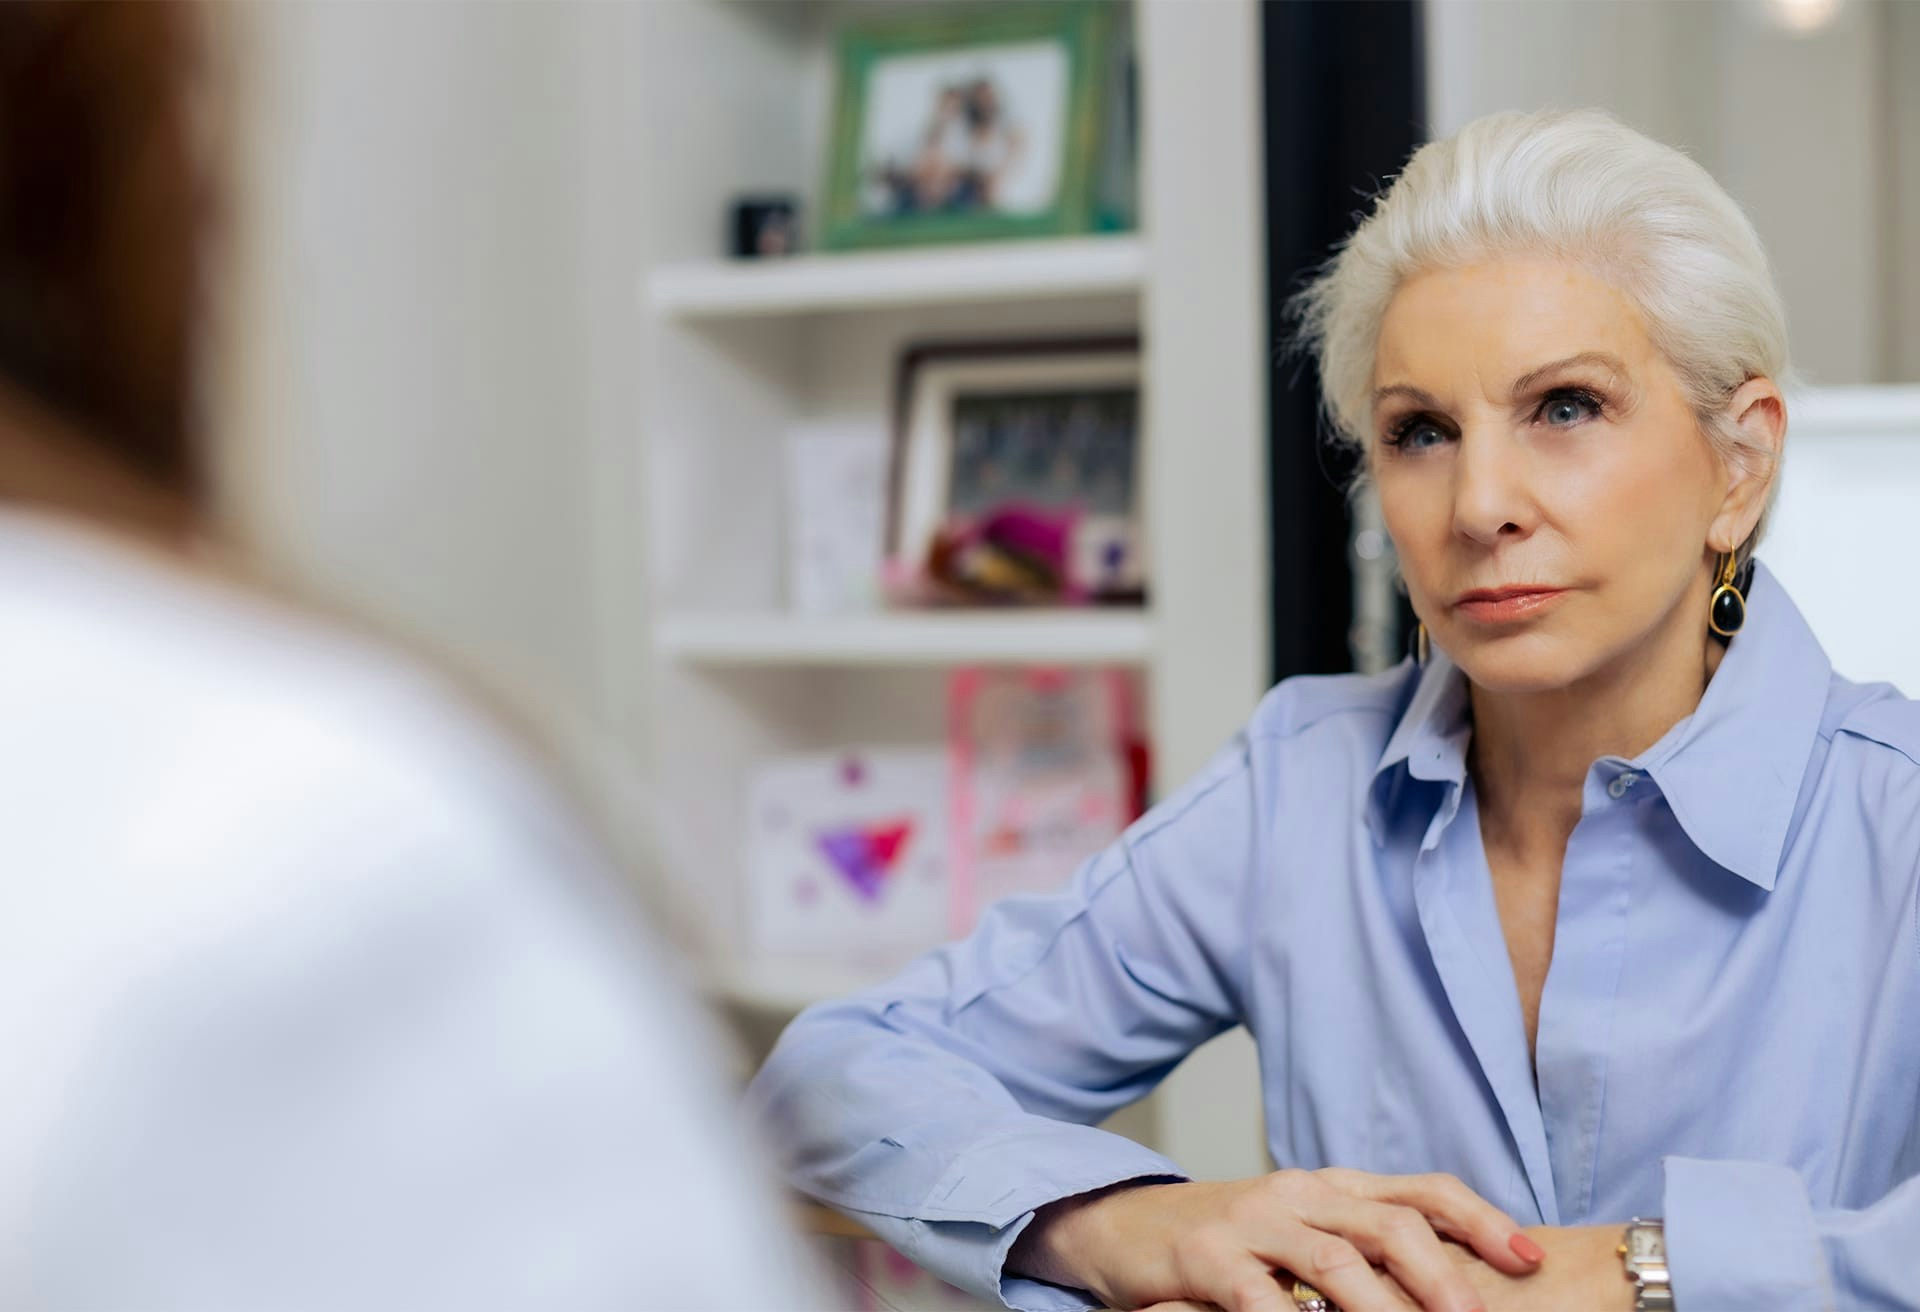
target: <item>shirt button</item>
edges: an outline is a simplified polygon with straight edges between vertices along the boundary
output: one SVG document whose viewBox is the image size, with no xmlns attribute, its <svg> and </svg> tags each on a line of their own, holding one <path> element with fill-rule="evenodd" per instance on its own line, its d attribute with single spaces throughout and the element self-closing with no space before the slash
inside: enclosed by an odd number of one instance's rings
<svg viewBox="0 0 1920 1312">
<path fill-rule="evenodd" d="M 1619 799 L 1638 781 L 1639 775 L 1632 772 L 1627 772 L 1621 774 L 1609 783 L 1607 791 L 1612 798 Z"/>
</svg>

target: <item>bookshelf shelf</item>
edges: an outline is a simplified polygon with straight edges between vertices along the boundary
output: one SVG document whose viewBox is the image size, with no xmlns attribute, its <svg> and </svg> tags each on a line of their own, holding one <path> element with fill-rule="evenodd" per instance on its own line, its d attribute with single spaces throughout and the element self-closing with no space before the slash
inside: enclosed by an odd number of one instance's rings
<svg viewBox="0 0 1920 1312">
<path fill-rule="evenodd" d="M 776 1018 L 795 1015 L 817 1002 L 843 997 L 889 977 L 894 971 L 876 966 L 865 967 L 817 959 L 731 959 L 711 964 L 702 976 L 702 991 L 716 1003 Z"/>
<path fill-rule="evenodd" d="M 1149 613 L 1136 610 L 1116 613 L 898 614 L 816 619 L 779 614 L 686 614 L 665 618 L 657 631 L 662 654 L 680 662 L 718 665 L 935 666 L 977 664 L 1137 665 L 1148 661 L 1154 648 Z"/>
<path fill-rule="evenodd" d="M 1145 283 L 1148 259 L 1146 243 L 1135 234 L 1013 241 L 915 249 L 802 255 L 765 261 L 707 260 L 662 265 L 643 278 L 644 301 L 654 313 L 689 320 L 747 318 L 976 303 L 1037 301 L 1108 295 L 1137 295 Z"/>
</svg>

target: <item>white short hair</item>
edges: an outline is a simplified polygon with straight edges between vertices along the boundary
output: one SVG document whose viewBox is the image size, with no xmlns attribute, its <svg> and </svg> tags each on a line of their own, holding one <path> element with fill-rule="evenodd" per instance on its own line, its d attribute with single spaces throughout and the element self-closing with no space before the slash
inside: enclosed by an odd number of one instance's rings
<svg viewBox="0 0 1920 1312">
<path fill-rule="evenodd" d="M 1703 432 L 1723 459 L 1771 479 L 1766 505 L 1741 554 L 1742 561 L 1762 534 L 1778 485 L 1768 452 L 1745 441 L 1724 410 L 1731 392 L 1756 375 L 1792 387 L 1784 305 L 1765 252 L 1749 217 L 1704 168 L 1680 150 L 1638 132 L 1602 108 L 1493 112 L 1416 151 L 1351 234 L 1284 307 L 1296 328 L 1290 348 L 1317 356 L 1324 418 L 1334 440 L 1370 446 L 1370 392 L 1380 325 L 1395 291 L 1413 274 L 1515 254 L 1549 255 L 1576 263 L 1631 298 L 1644 317 L 1652 341 L 1675 372 Z"/>
</svg>

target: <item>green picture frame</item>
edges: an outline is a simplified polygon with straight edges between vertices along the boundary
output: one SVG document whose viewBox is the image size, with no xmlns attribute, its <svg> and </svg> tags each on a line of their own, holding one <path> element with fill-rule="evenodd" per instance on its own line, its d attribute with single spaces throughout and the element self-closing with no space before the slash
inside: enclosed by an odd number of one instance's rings
<svg viewBox="0 0 1920 1312">
<path fill-rule="evenodd" d="M 925 10 L 851 24 L 839 36 L 834 113 L 820 229 L 821 247 L 834 250 L 1091 233 L 1101 227 L 1100 188 L 1101 134 L 1112 62 L 1113 20 L 1126 12 L 1111 0 L 1030 0 L 1017 6 L 969 7 L 928 6 Z M 874 161 L 863 156 L 875 77 L 892 59 L 977 52 L 990 59 L 990 48 L 1030 47 L 1035 42 L 1057 42 L 1066 58 L 1066 95 L 1059 128 L 1059 158 L 1052 204 L 1009 213 L 983 205 L 876 212 L 867 198 Z"/>
</svg>

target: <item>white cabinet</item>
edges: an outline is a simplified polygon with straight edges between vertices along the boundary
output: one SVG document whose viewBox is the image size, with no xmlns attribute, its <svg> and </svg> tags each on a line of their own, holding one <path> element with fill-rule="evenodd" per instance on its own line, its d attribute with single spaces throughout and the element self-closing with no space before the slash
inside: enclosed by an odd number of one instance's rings
<svg viewBox="0 0 1920 1312">
<path fill-rule="evenodd" d="M 618 94 L 641 123 L 640 187 L 647 201 L 637 281 L 639 458 L 604 495 L 615 559 L 644 561 L 645 577 L 606 588 L 619 630 L 616 701 L 636 707 L 661 852 L 679 900 L 698 907 L 717 944 L 735 943 L 747 770 L 766 755 L 866 744 L 933 742 L 943 737 L 945 671 L 965 663 L 1093 663 L 1132 666 L 1142 679 L 1161 792 L 1199 767 L 1248 715 L 1266 683 L 1265 372 L 1268 350 L 1262 259 L 1258 7 L 1250 0 L 1193 5 L 1151 0 L 1134 10 L 1139 66 L 1141 233 L 741 262 L 718 258 L 726 202 L 738 192 L 790 189 L 816 215 L 836 8 L 700 2 L 635 7 L 645 65 Z M 799 619 L 783 609 L 783 435 L 801 421 L 882 435 L 890 429 L 896 357 L 911 340 L 1115 331 L 1143 334 L 1152 589 L 1149 610 Z M 1259 1170 L 1258 1087 L 1245 1051 L 1229 1043 L 1197 1060 L 1230 1067 L 1198 1078 L 1179 1071 L 1157 1099 L 1156 1143 L 1201 1175 Z M 800 973 L 721 951 L 700 963 L 716 995 L 762 1012 L 790 1009 L 858 982 L 829 970 Z"/>
</svg>

